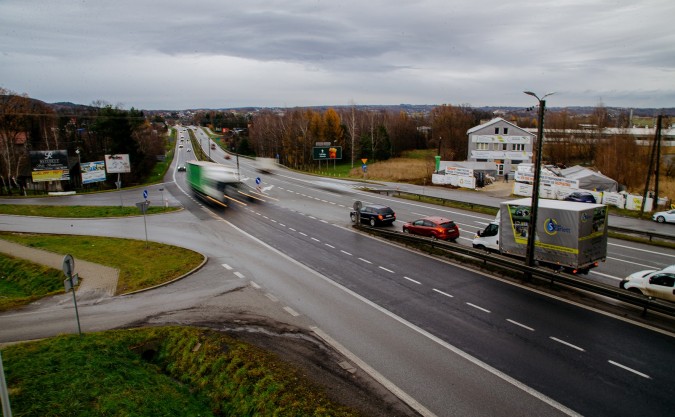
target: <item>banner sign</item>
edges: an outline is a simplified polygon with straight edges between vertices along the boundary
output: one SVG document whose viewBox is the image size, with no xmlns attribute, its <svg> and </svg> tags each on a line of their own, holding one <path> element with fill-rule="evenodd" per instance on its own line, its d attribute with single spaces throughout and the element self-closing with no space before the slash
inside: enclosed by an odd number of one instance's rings
<svg viewBox="0 0 675 417">
<path fill-rule="evenodd" d="M 540 175 L 540 185 L 563 187 L 578 189 L 579 187 L 579 180 L 568 179 L 563 177 Z M 534 183 L 534 175 L 529 173 L 515 172 L 514 177 L 516 181 L 521 182 Z"/>
<path fill-rule="evenodd" d="M 502 143 L 525 144 L 530 144 L 532 139 L 530 136 L 513 136 L 491 135 L 475 135 L 470 137 L 473 143 Z"/>
<path fill-rule="evenodd" d="M 131 168 L 128 154 L 117 154 L 115 155 L 105 155 L 105 164 L 107 173 L 131 173 Z"/>
<path fill-rule="evenodd" d="M 475 159 L 498 159 L 521 160 L 530 160 L 532 157 L 532 152 L 520 151 L 498 151 L 476 150 L 471 150 L 471 157 Z"/>
<path fill-rule="evenodd" d="M 455 167 L 451 167 L 449 166 L 445 168 L 445 174 L 448 175 L 453 175 L 464 176 L 473 178 L 474 176 L 474 170 L 469 168 Z"/>
<path fill-rule="evenodd" d="M 342 159 L 342 146 L 331 146 L 333 147 L 325 146 L 320 147 L 313 147 L 313 160 L 329 160 Z"/>
<path fill-rule="evenodd" d="M 33 181 L 52 181 L 69 180 L 68 157 L 66 150 L 46 150 L 42 151 L 30 151 L 29 153 L 32 169 L 32 173 Z"/>
<path fill-rule="evenodd" d="M 96 161 L 94 162 L 89 162 L 81 163 L 81 170 L 82 184 L 87 184 L 97 182 L 106 181 L 105 161 Z"/>
</svg>

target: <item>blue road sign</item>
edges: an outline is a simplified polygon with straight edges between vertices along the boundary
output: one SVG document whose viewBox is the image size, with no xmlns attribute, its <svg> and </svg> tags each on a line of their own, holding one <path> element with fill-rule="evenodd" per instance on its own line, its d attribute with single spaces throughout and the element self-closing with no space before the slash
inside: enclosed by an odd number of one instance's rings
<svg viewBox="0 0 675 417">
<path fill-rule="evenodd" d="M 143 192 L 143 198 L 146 199 L 148 198 L 148 192 L 149 191 L 145 190 Z"/>
<path fill-rule="evenodd" d="M 255 181 L 258 186 L 261 182 L 261 181 L 260 177 L 256 177 L 256 180 Z"/>
</svg>

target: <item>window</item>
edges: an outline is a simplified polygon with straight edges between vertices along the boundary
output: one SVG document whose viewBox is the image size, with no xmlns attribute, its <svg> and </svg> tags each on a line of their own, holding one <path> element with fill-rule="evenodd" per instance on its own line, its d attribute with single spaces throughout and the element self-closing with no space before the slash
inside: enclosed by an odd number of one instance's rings
<svg viewBox="0 0 675 417">
<path fill-rule="evenodd" d="M 507 144 L 505 143 L 503 144 L 502 145 L 502 149 L 500 150 L 505 151 L 507 150 Z"/>
<path fill-rule="evenodd" d="M 499 127 L 495 127 L 494 129 L 494 133 L 497 134 L 499 134 Z"/>
<path fill-rule="evenodd" d="M 506 135 L 508 134 L 508 127 L 504 127 L 503 130 L 503 134 Z"/>
<path fill-rule="evenodd" d="M 493 149 L 496 150 L 500 150 L 501 146 L 502 145 L 498 143 L 494 143 Z"/>
<path fill-rule="evenodd" d="M 476 145 L 476 149 L 479 150 L 489 150 L 489 144 L 487 143 L 477 143 Z"/>
<path fill-rule="evenodd" d="M 655 275 L 650 278 L 650 284 L 668 287 L 673 287 L 675 284 L 675 276 L 668 274 L 658 274 L 660 275 Z"/>
<path fill-rule="evenodd" d="M 513 151 L 525 151 L 525 144 L 513 144 Z"/>
</svg>

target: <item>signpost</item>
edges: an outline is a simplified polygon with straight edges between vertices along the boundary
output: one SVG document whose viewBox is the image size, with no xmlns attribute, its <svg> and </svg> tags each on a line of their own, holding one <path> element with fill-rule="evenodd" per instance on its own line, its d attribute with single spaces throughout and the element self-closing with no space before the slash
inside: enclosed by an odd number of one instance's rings
<svg viewBox="0 0 675 417">
<path fill-rule="evenodd" d="M 143 191 L 143 195 L 144 201 L 142 202 L 136 203 L 136 205 L 142 213 L 143 215 L 144 223 L 145 235 L 146 245 L 146 249 L 148 246 L 148 241 L 147 226 L 146 217 L 147 207 L 149 206 L 150 202 L 147 200 L 148 196 L 148 192 L 149 191 L 145 190 Z"/>
<path fill-rule="evenodd" d="M 77 306 L 75 290 L 75 286 L 79 284 L 79 278 L 77 274 L 74 274 L 74 258 L 70 254 L 66 254 L 63 260 L 63 272 L 67 278 L 64 282 L 65 292 L 72 291 L 78 329 L 78 333 L 81 337 L 81 330 L 78 310 Z"/>
</svg>

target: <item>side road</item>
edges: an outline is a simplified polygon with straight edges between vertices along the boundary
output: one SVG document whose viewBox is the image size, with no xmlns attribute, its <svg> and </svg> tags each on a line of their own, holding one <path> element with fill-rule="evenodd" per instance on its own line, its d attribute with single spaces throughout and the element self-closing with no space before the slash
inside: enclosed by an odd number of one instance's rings
<svg viewBox="0 0 675 417">
<path fill-rule="evenodd" d="M 80 283 L 77 293 L 78 299 L 88 300 L 93 299 L 98 299 L 115 295 L 119 274 L 119 270 L 91 262 L 75 259 L 75 271 L 78 275 L 80 279 Z M 25 259 L 38 264 L 61 270 L 63 265 L 63 259 L 65 255 L 61 255 L 46 251 L 25 246 L 0 239 L 0 252 L 18 258 Z"/>
</svg>

